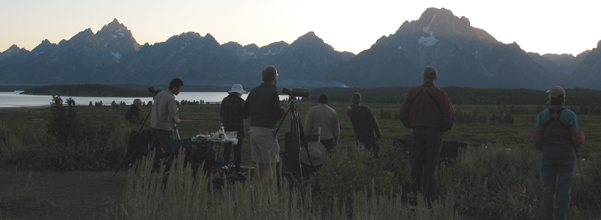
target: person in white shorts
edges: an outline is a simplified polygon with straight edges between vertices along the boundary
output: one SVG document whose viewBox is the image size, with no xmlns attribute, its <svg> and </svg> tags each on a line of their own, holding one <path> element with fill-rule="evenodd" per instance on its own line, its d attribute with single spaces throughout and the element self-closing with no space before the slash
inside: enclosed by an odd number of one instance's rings
<svg viewBox="0 0 601 220">
<path fill-rule="evenodd" d="M 276 85 L 278 81 L 277 69 L 271 65 L 265 68 L 262 72 L 262 77 L 263 83 L 251 90 L 244 104 L 244 115 L 250 115 L 250 140 L 253 160 L 258 164 L 259 170 L 259 177 L 262 182 L 267 175 L 271 179 L 275 173 L 275 166 L 279 161 L 279 154 L 280 148 L 275 134 L 273 129 L 277 121 L 289 110 L 285 107 L 281 107 Z"/>
</svg>

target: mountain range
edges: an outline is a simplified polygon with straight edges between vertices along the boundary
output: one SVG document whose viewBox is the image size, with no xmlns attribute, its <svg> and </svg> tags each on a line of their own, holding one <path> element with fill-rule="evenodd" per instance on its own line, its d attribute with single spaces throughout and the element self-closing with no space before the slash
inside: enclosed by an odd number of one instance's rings
<svg viewBox="0 0 601 220">
<path fill-rule="evenodd" d="M 188 85 L 230 85 L 238 82 L 246 86 L 257 86 L 261 80 L 260 72 L 267 65 L 277 66 L 279 76 L 278 86 L 295 87 L 338 87 L 342 86 L 361 87 L 412 86 L 421 84 L 421 72 L 425 66 L 435 66 L 439 72 L 438 86 L 454 86 L 480 88 L 523 88 L 546 89 L 553 85 L 584 88 L 601 89 L 601 40 L 595 49 L 584 51 L 576 56 L 566 55 L 526 53 L 517 43 L 504 44 L 482 29 L 472 27 L 468 18 L 455 16 L 449 9 L 427 8 L 417 20 L 404 22 L 394 34 L 377 39 L 371 47 L 357 54 L 337 51 L 313 32 L 309 32 L 289 44 L 283 41 L 275 42 L 262 47 L 252 44 L 243 46 L 235 42 L 219 43 L 210 33 L 203 36 L 194 32 L 183 33 L 172 37 L 161 43 L 139 45 L 126 26 L 115 19 L 95 33 L 90 29 L 83 30 L 68 40 L 62 40 L 57 44 L 44 40 L 37 47 L 30 51 L 14 45 L 0 54 L 0 85 L 34 85 L 95 83 L 110 84 L 167 84 L 171 78 L 179 77 Z"/>
</svg>

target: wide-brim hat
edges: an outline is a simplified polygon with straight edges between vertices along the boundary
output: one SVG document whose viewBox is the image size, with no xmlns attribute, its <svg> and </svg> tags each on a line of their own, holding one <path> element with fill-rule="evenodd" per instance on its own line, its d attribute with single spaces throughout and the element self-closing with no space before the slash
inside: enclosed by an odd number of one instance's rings
<svg viewBox="0 0 601 220">
<path fill-rule="evenodd" d="M 324 145 L 318 142 L 309 142 L 308 144 L 308 148 L 307 148 L 309 153 L 307 155 L 307 151 L 305 148 L 301 148 L 300 151 L 300 158 L 303 163 L 307 165 L 311 165 L 315 166 L 323 164 L 327 159 L 329 155 Z M 310 159 L 309 157 L 310 154 Z"/>
<path fill-rule="evenodd" d="M 240 84 L 234 84 L 233 83 L 232 88 L 228 93 L 232 93 L 233 92 L 242 94 L 246 94 L 246 92 L 247 91 L 243 90 L 243 86 Z"/>
</svg>

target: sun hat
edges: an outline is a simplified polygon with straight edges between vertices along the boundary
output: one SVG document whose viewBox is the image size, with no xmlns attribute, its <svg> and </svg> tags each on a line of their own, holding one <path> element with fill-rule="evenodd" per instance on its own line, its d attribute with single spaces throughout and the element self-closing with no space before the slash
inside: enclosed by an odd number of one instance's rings
<svg viewBox="0 0 601 220">
<path fill-rule="evenodd" d="M 565 91 L 562 87 L 558 86 L 554 86 L 545 92 L 548 93 L 550 97 L 560 99 L 565 98 L 566 95 Z"/>
<path fill-rule="evenodd" d="M 318 142 L 309 142 L 308 144 L 308 153 L 309 151 L 308 155 L 306 150 L 303 148 L 300 149 L 300 157 L 302 162 L 307 165 L 311 165 L 315 166 L 320 165 L 324 162 L 325 162 L 328 157 L 328 154 L 326 149 L 324 145 Z M 310 155 L 310 159 L 309 156 L 307 156 Z"/>
<path fill-rule="evenodd" d="M 437 77 L 437 70 L 436 68 L 431 66 L 427 66 L 426 68 L 425 66 L 423 73 L 422 71 L 422 75 L 426 76 L 427 77 L 432 78 Z"/>
<path fill-rule="evenodd" d="M 243 90 L 243 86 L 240 84 L 234 84 L 233 83 L 232 88 L 228 93 L 232 93 L 233 92 L 242 94 L 246 94 L 246 92 L 247 91 Z"/>
</svg>

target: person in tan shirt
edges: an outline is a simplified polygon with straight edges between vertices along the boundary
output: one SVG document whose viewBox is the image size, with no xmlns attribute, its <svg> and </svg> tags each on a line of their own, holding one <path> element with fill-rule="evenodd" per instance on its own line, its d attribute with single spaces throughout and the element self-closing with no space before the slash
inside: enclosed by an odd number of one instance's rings
<svg viewBox="0 0 601 220">
<path fill-rule="evenodd" d="M 152 108 L 151 119 L 151 128 L 153 136 L 152 148 L 157 150 L 157 158 L 168 157 L 171 153 L 169 145 L 169 140 L 172 140 L 171 135 L 172 131 L 171 127 L 171 123 L 180 123 L 181 121 L 177 114 L 178 109 L 175 96 L 179 94 L 183 87 L 183 80 L 176 78 L 169 83 L 169 89 L 160 92 L 156 94 Z"/>
<path fill-rule="evenodd" d="M 309 142 L 313 141 L 317 141 L 317 137 L 320 127 L 321 129 L 321 137 L 320 142 L 326 147 L 327 151 L 331 153 L 332 149 L 337 145 L 337 141 L 339 137 L 340 131 L 340 125 L 338 116 L 336 111 L 332 108 L 328 106 L 328 96 L 325 94 L 321 94 L 318 100 L 319 104 L 310 108 L 305 118 L 304 132 Z"/>
</svg>

